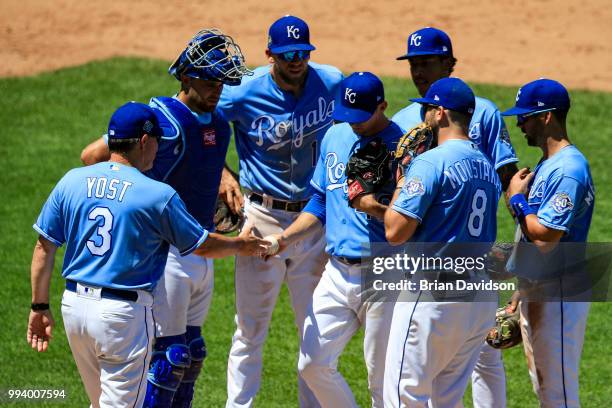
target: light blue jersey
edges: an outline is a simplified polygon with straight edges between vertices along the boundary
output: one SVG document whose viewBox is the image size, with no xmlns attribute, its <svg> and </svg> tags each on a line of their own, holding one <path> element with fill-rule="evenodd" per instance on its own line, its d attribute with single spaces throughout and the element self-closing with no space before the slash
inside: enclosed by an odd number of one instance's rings
<svg viewBox="0 0 612 408">
<path fill-rule="evenodd" d="M 550 158 L 539 163 L 536 169 L 528 199 L 529 206 L 536 211 L 539 222 L 547 227 L 565 232 L 560 242 L 586 242 L 594 208 L 595 198 L 595 192 L 588 162 L 581 152 L 575 146 L 571 145 L 562 149 Z"/>
<path fill-rule="evenodd" d="M 389 126 L 377 135 L 369 137 L 361 137 L 354 133 L 349 124 L 343 123 L 332 126 L 327 132 L 322 143 L 320 155 L 311 184 L 316 190 L 325 196 L 326 234 L 326 250 L 330 255 L 351 258 L 358 258 L 363 256 L 363 245 L 369 243 L 386 242 L 384 224 L 380 221 L 368 215 L 349 206 L 347 198 L 346 165 L 352 154 L 375 138 L 380 137 L 386 145 L 389 151 L 395 151 L 397 144 L 403 133 L 402 129 L 392 121 Z M 395 184 L 391 182 L 376 195 L 377 201 L 388 204 L 393 194 Z"/>
<path fill-rule="evenodd" d="M 170 244 L 178 248 L 182 255 L 189 254 L 205 241 L 209 233 L 187 212 L 184 204 L 174 189 L 166 184 L 152 180 L 135 168 L 111 162 L 104 162 L 71 170 L 57 184 L 44 206 L 34 227 L 37 232 L 58 246 L 67 243 L 63 267 L 63 277 L 88 285 L 120 289 L 135 289 L 152 290 L 163 272 Z"/>
<path fill-rule="evenodd" d="M 333 122 L 331 117 L 334 106 L 334 98 L 338 91 L 338 87 L 343 77 L 340 71 L 330 66 L 310 63 L 305 85 L 302 93 L 297 99 L 292 93 L 281 90 L 271 76 L 269 65 L 257 68 L 252 77 L 244 78 L 241 85 L 234 87 L 225 87 L 218 106 L 227 120 L 233 122 L 235 138 L 240 165 L 240 181 L 242 186 L 252 191 L 288 201 L 300 201 L 309 198 L 309 183 L 317 160 L 322 137 Z"/>
<path fill-rule="evenodd" d="M 406 175 L 404 185 L 393 205 L 393 209 L 412 218 L 417 219 L 420 224 L 411 240 L 416 242 L 494 242 L 496 237 L 496 213 L 501 190 L 499 179 L 490 161 L 473 142 L 465 140 L 449 140 L 439 146 L 416 157 Z"/>
<path fill-rule="evenodd" d="M 510 140 L 508 131 L 499 110 L 492 102 L 484 98 L 476 97 L 475 110 L 470 124 L 469 135 L 470 139 L 476 144 L 495 166 L 495 170 L 507 164 L 518 161 Z M 401 110 L 393 116 L 392 120 L 398 123 L 406 132 L 422 122 L 421 115 L 421 104 L 417 103 L 414 103 Z"/>
</svg>

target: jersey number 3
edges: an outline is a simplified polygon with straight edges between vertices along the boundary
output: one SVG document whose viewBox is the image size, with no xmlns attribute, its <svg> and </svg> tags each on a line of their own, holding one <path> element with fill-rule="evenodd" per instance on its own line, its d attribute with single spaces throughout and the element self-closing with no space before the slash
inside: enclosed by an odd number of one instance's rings
<svg viewBox="0 0 612 408">
<path fill-rule="evenodd" d="M 481 189 L 477 189 L 473 197 L 471 208 L 471 212 L 468 221 L 468 230 L 471 236 L 475 237 L 479 237 L 482 232 L 487 201 L 487 197 L 485 191 Z"/>
<path fill-rule="evenodd" d="M 86 244 L 87 247 L 93 256 L 102 256 L 111 249 L 111 245 L 112 239 L 111 232 L 113 225 L 113 215 L 107 207 L 95 207 L 88 213 L 88 219 L 94 221 L 99 225 L 95 232 L 99 238 L 97 240 L 89 239 Z M 102 222 L 100 224 L 100 218 Z"/>
</svg>

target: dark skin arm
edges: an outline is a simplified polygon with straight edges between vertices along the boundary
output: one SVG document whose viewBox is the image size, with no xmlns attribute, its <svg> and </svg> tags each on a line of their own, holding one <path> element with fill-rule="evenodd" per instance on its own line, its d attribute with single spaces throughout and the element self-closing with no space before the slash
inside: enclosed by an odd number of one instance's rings
<svg viewBox="0 0 612 408">
<path fill-rule="evenodd" d="M 219 195 L 233 213 L 238 214 L 242 210 L 244 203 L 243 197 L 238 180 L 238 175 L 225 164 L 222 174 L 219 189 Z"/>
</svg>

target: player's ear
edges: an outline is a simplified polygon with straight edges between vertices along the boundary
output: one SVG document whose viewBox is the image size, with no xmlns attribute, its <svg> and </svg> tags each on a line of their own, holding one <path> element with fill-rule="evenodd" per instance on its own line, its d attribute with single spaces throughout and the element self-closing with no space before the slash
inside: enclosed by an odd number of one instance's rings
<svg viewBox="0 0 612 408">
<path fill-rule="evenodd" d="M 191 77 L 188 76 L 184 74 L 181 74 L 181 87 L 186 93 L 191 86 Z"/>
<path fill-rule="evenodd" d="M 378 109 L 379 109 L 381 113 L 385 111 L 387 109 L 388 105 L 387 101 L 385 100 L 378 105 Z"/>
<path fill-rule="evenodd" d="M 268 49 L 266 49 L 265 52 L 266 57 L 268 58 L 268 62 L 271 64 L 275 62 L 272 52 Z"/>
</svg>

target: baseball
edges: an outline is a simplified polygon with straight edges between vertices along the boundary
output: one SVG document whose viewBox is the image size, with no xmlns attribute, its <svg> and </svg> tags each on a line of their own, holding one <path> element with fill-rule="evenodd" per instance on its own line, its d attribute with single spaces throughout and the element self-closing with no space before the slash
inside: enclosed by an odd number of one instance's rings
<svg viewBox="0 0 612 408">
<path fill-rule="evenodd" d="M 266 253 L 266 255 L 274 255 L 278 253 L 280 247 L 278 241 L 274 236 L 270 235 L 269 235 L 265 237 L 264 236 L 263 240 L 267 241 L 271 244 Z"/>
</svg>

